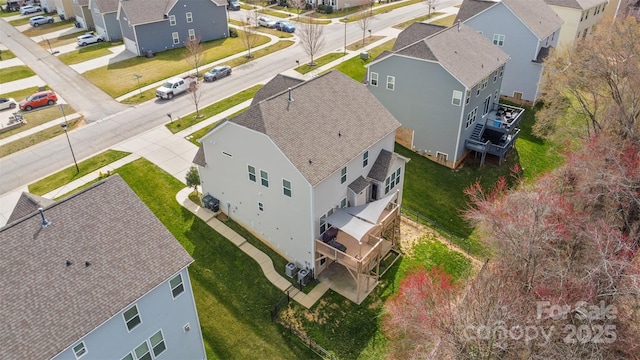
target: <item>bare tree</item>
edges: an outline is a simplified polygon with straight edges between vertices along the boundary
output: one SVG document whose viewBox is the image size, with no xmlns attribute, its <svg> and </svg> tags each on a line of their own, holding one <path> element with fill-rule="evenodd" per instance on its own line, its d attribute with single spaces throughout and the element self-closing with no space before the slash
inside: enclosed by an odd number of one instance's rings
<svg viewBox="0 0 640 360">
<path fill-rule="evenodd" d="M 324 28 L 319 21 L 313 18 L 311 18 L 307 21 L 302 22 L 300 28 L 298 36 L 305 51 L 310 57 L 310 62 L 307 64 L 311 66 L 317 65 L 314 61 L 314 56 L 321 50 L 324 45 L 325 38 L 324 37 Z"/>
<path fill-rule="evenodd" d="M 196 110 L 195 118 L 200 118 L 199 109 L 200 102 L 205 92 L 204 88 L 200 86 L 197 78 L 191 82 L 187 91 L 189 95 L 189 98 L 194 105 Z"/>
<path fill-rule="evenodd" d="M 185 42 L 185 47 L 187 51 L 185 55 L 185 59 L 189 64 L 193 66 L 196 72 L 196 76 L 199 76 L 199 67 L 203 61 L 204 55 L 203 49 L 201 43 L 201 38 L 199 34 L 196 37 Z"/>
<path fill-rule="evenodd" d="M 373 14 L 372 10 L 373 6 L 373 0 L 370 0 L 369 4 L 367 9 L 359 14 L 358 13 L 358 18 L 357 22 L 359 26 L 362 31 L 363 36 L 362 37 L 362 44 L 364 47 L 365 41 L 366 31 L 370 28 L 373 18 Z"/>
<path fill-rule="evenodd" d="M 306 4 L 307 4 L 306 0 L 289 0 L 292 6 L 295 7 L 295 8 L 297 12 L 297 21 L 300 21 L 300 14 L 302 10 L 306 8 Z"/>
<path fill-rule="evenodd" d="M 428 7 L 429 13 L 428 11 L 428 16 L 430 19 L 432 10 L 436 11 L 435 10 L 437 3 L 438 5 L 439 0 L 423 0 L 424 4 Z"/>
<path fill-rule="evenodd" d="M 247 21 L 241 32 L 239 36 L 243 44 L 248 50 L 247 58 L 252 58 L 251 50 L 257 43 L 259 39 L 259 35 L 256 30 L 258 13 L 256 9 L 250 13 L 253 15 L 249 17 L 247 17 Z M 252 23 L 252 17 L 254 21 Z"/>
</svg>

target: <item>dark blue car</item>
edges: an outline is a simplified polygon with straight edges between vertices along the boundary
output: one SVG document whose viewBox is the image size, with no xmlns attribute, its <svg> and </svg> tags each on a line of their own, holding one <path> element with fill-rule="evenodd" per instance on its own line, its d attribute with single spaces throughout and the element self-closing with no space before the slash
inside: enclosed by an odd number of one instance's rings
<svg viewBox="0 0 640 360">
<path fill-rule="evenodd" d="M 295 32 L 295 26 L 291 23 L 287 21 L 283 20 L 278 20 L 275 25 L 275 29 L 286 32 L 291 33 Z"/>
</svg>

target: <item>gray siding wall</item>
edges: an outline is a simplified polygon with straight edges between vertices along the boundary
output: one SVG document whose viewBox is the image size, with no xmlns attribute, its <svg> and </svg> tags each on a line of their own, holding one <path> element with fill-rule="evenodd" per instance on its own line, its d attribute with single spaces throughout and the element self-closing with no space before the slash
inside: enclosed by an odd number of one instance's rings
<svg viewBox="0 0 640 360">
<path fill-rule="evenodd" d="M 187 269 L 181 271 L 185 291 L 173 300 L 168 279 L 136 302 L 142 322 L 129 333 L 122 314 L 129 306 L 103 324 L 54 358 L 56 360 L 76 360 L 72 347 L 83 341 L 87 352 L 83 359 L 121 359 L 161 329 L 167 349 L 159 356 L 164 359 L 204 359 L 205 355 L 201 332 L 194 301 L 193 294 Z M 186 323 L 190 323 L 190 331 L 185 332 L 183 328 Z"/>
<path fill-rule="evenodd" d="M 105 25 L 101 14 L 97 6 L 95 1 L 90 1 L 89 4 L 90 13 L 92 14 L 94 25 L 100 34 L 99 29 L 104 29 Z"/>
<path fill-rule="evenodd" d="M 122 33 L 121 29 L 120 24 L 116 18 L 118 13 L 113 12 L 111 13 L 103 14 L 107 33 L 108 35 L 108 40 L 111 41 L 122 39 Z"/>
<path fill-rule="evenodd" d="M 128 18 L 127 14 L 123 8 L 121 8 L 121 12 L 119 22 L 121 30 L 121 34 L 123 38 L 129 39 L 129 40 L 133 41 L 137 40 L 135 38 L 133 27 L 129 25 Z"/>
<path fill-rule="evenodd" d="M 143 54 L 148 50 L 156 52 L 183 47 L 185 42 L 189 40 L 189 29 L 194 29 L 196 36 L 200 36 L 202 42 L 227 37 L 228 33 L 228 27 L 225 6 L 218 6 L 210 1 L 188 1 L 184 0 L 175 5 L 167 15 L 175 15 L 176 21 L 176 26 L 169 26 L 170 22 L 168 18 L 162 21 L 147 24 L 143 24 L 136 26 L 136 30 L 138 37 L 138 46 Z M 174 45 L 172 35 L 176 31 L 179 35 L 179 43 Z M 193 21 L 187 24 L 186 15 L 187 12 L 191 12 L 193 17 Z"/>
<path fill-rule="evenodd" d="M 369 73 L 374 72 L 378 73 L 379 83 L 377 87 L 368 85 L 369 89 L 398 120 L 403 126 L 414 130 L 413 148 L 436 157 L 436 152 L 447 153 L 449 161 L 454 160 L 463 107 L 452 105 L 452 99 L 453 89 L 463 92 L 463 105 L 464 99 L 465 87 L 438 63 L 398 56 L 392 56 L 369 67 Z M 395 76 L 395 90 L 391 91 L 386 89 L 388 75 Z M 459 151 L 458 158 L 463 154 Z"/>
<path fill-rule="evenodd" d="M 495 34 L 505 35 L 504 45 L 500 48 L 512 57 L 506 64 L 501 93 L 508 96 L 514 96 L 514 92 L 523 93 L 523 99 L 534 101 L 536 97 L 538 85 L 542 69 L 541 64 L 532 62 L 538 54 L 539 44 L 539 39 L 508 9 L 504 5 L 500 4 L 469 20 L 464 23 L 476 30 L 482 32 L 485 37 L 492 41 Z"/>
</svg>

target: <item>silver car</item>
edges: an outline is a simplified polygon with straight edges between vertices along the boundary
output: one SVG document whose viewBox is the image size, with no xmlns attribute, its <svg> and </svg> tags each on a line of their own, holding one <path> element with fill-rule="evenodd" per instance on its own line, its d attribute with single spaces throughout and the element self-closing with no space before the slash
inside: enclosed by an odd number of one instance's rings
<svg viewBox="0 0 640 360">
<path fill-rule="evenodd" d="M 17 102 L 12 98 L 0 98 L 0 110 L 8 109 L 12 109 L 16 107 L 17 106 Z"/>
<path fill-rule="evenodd" d="M 232 70 L 230 66 L 226 65 L 220 65 L 222 66 L 217 66 L 213 68 L 204 74 L 204 80 L 207 81 L 214 81 L 220 78 L 226 77 L 232 73 Z"/>
</svg>

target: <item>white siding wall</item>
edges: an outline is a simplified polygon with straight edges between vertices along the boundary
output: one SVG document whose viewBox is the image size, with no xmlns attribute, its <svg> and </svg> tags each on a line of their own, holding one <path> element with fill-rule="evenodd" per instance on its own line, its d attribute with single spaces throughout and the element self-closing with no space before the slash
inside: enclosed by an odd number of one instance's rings
<svg viewBox="0 0 640 360">
<path fill-rule="evenodd" d="M 311 187 L 306 180 L 266 135 L 244 128 L 228 121 L 203 138 L 207 166 L 200 169 L 203 193 L 209 193 L 220 200 L 220 210 L 264 239 L 290 261 L 296 262 L 299 267 L 309 266 L 313 264 L 314 239 L 313 235 L 311 211 Z M 289 180 L 292 186 L 292 197 L 283 195 L 283 178 Z M 260 169 L 268 172 L 269 188 L 261 186 Z M 249 180 L 247 165 L 255 166 L 256 171 L 256 183 Z M 260 212 L 258 202 L 263 204 L 264 210 Z"/>
<path fill-rule="evenodd" d="M 113 316 L 106 322 L 59 354 L 52 359 L 59 360 L 76 360 L 72 347 L 83 341 L 85 345 L 86 353 L 81 359 L 120 359 L 133 350 L 161 329 L 167 349 L 158 358 L 163 359 L 202 359 L 206 358 L 202 339 L 202 335 L 196 310 L 191 286 L 187 269 L 181 271 L 185 291 L 173 299 L 168 279 L 136 302 L 142 323 L 128 332 L 122 313 L 130 307 L 128 306 Z M 185 332 L 183 326 L 190 323 L 190 331 Z M 117 283 L 109 285 L 117 288 Z M 121 289 L 124 295 L 127 289 Z M 118 280 L 116 275 L 113 280 Z"/>
<path fill-rule="evenodd" d="M 561 29 L 558 47 L 573 47 L 579 39 L 582 39 L 582 35 L 585 29 L 587 29 L 587 36 L 588 38 L 593 30 L 593 26 L 599 22 L 600 22 L 604 14 L 602 7 L 603 3 L 587 10 L 588 14 L 585 20 L 583 16 L 584 11 L 580 9 L 571 8 L 549 5 L 564 22 Z M 601 9 L 598 14 L 594 15 L 594 10 L 599 6 Z"/>
</svg>

